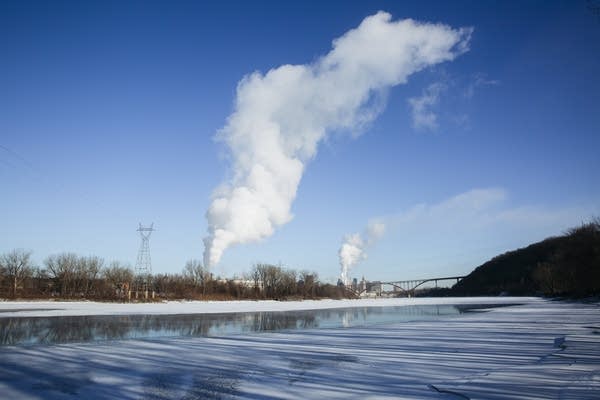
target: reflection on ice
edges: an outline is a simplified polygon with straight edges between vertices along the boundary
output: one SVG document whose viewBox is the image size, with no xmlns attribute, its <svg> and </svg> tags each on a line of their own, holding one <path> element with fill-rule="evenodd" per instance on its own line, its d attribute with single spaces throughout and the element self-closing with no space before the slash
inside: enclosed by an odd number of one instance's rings
<svg viewBox="0 0 600 400">
<path fill-rule="evenodd" d="M 164 315 L 79 316 L 61 317 L 32 317 L 0 318 L 0 345 L 48 344 L 141 338 L 150 338 L 184 336 L 217 336 L 248 332 L 259 332 L 316 328 L 347 327 L 398 322 L 434 319 L 443 316 L 451 316 L 482 307 L 475 305 L 462 306 L 446 305 L 415 305 L 396 307 L 371 307 L 283 312 L 269 312 L 213 314 Z"/>
</svg>

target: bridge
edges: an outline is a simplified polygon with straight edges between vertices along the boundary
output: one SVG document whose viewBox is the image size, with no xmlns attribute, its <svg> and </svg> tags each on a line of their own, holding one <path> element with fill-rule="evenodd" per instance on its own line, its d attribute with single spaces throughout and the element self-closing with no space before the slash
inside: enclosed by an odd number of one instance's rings
<svg viewBox="0 0 600 400">
<path fill-rule="evenodd" d="M 432 282 L 435 284 L 435 288 L 438 288 L 438 282 L 443 281 L 455 281 L 456 284 L 466 276 L 452 276 L 450 277 L 439 277 L 423 279 L 396 281 L 377 281 L 365 282 L 362 288 L 362 284 L 355 288 L 346 287 L 356 295 L 360 296 L 367 292 L 374 292 L 378 295 L 385 293 L 394 292 L 400 294 L 404 294 L 408 296 L 413 296 L 416 290 L 424 285 L 424 284 Z M 385 286 L 391 287 L 391 290 L 384 290 Z"/>
<path fill-rule="evenodd" d="M 395 290 L 392 291 L 398 291 L 398 290 L 409 293 L 414 293 L 415 290 L 426 283 L 430 282 L 434 282 L 437 289 L 438 285 L 438 281 L 454 281 L 458 282 L 466 276 L 454 276 L 452 277 L 444 277 L 423 279 L 411 280 L 400 281 L 380 282 L 381 286 L 386 285 L 392 286 Z"/>
</svg>

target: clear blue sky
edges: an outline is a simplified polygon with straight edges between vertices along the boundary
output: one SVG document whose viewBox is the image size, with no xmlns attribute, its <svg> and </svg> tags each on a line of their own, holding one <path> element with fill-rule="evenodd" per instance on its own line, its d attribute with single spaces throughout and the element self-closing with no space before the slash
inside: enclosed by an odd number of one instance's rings
<svg viewBox="0 0 600 400">
<path fill-rule="evenodd" d="M 262 242 L 230 247 L 214 270 L 217 274 L 241 274 L 258 261 L 317 271 L 322 278 L 336 280 L 339 270 L 337 251 L 345 234 L 361 231 L 372 217 L 386 220 L 387 234 L 367 250 L 368 258 L 354 268 L 351 275 L 371 279 L 406 279 L 466 273 L 494 255 L 559 233 L 600 213 L 600 12 L 593 9 L 597 2 L 387 1 L 284 2 L 280 1 L 200 2 L 135 1 L 62 2 L 2 1 L 0 9 L 0 253 L 18 247 L 32 250 L 39 266 L 49 254 L 68 251 L 134 264 L 139 244 L 136 224 L 154 222 L 157 229 L 150 241 L 154 272 L 180 272 L 188 258 L 201 258 L 207 226 L 205 215 L 213 190 L 229 173 L 227 149 L 212 139 L 232 112 L 238 81 L 255 70 L 265 72 L 282 64 L 308 64 L 330 51 L 332 41 L 380 9 L 394 17 L 474 28 L 468 53 L 410 76 L 407 83 L 390 89 L 385 110 L 356 138 L 337 133 L 329 136 L 307 167 L 292 207 L 294 218 Z M 434 101 L 426 107 L 435 124 L 415 125 L 410 101 L 433 93 Z"/>
</svg>

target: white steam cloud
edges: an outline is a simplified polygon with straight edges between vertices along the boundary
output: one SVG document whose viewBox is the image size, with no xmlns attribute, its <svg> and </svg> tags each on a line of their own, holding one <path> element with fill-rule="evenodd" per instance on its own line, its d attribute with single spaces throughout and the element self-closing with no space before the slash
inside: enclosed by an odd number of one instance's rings
<svg viewBox="0 0 600 400">
<path fill-rule="evenodd" d="M 346 235 L 338 253 L 341 269 L 340 280 L 346 285 L 350 285 L 350 278 L 349 274 L 350 268 L 367 258 L 366 249 L 371 246 L 380 238 L 385 234 L 386 226 L 382 221 L 371 221 L 362 235 L 357 233 Z"/>
<path fill-rule="evenodd" d="M 453 29 L 447 25 L 420 23 L 410 20 L 391 21 L 391 14 L 379 12 L 364 19 L 359 26 L 333 41 L 333 48 L 328 54 L 310 64 L 281 66 L 263 74 L 256 72 L 244 77 L 238 85 L 234 112 L 230 115 L 225 126 L 217 133 L 217 139 L 226 144 L 231 156 L 232 178 L 214 191 L 212 202 L 207 211 L 208 235 L 204 240 L 205 247 L 204 258 L 205 265 L 211 266 L 219 262 L 226 248 L 232 245 L 257 241 L 272 235 L 275 229 L 292 219 L 291 207 L 306 164 L 316 153 L 318 145 L 329 132 L 342 130 L 356 133 L 363 126 L 374 119 L 383 109 L 383 95 L 386 89 L 405 82 L 410 75 L 431 65 L 451 60 L 468 50 L 471 28 Z"/>
</svg>

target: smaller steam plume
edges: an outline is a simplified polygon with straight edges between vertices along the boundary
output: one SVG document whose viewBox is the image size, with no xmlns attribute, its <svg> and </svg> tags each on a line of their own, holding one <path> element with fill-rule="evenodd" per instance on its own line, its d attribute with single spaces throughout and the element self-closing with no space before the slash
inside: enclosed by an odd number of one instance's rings
<svg viewBox="0 0 600 400">
<path fill-rule="evenodd" d="M 350 282 L 349 272 L 352 267 L 367 258 L 366 250 L 384 235 L 386 227 L 384 222 L 380 221 L 371 221 L 365 230 L 362 234 L 356 233 L 346 235 L 340 248 L 338 253 L 341 267 L 341 274 L 340 278 L 344 285 L 348 286 Z"/>
</svg>

